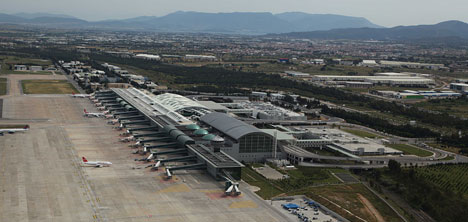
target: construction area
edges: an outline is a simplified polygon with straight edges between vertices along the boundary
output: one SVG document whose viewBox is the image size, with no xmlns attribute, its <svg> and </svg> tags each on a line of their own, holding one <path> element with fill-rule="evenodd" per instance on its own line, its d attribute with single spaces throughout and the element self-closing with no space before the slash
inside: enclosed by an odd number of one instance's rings
<svg viewBox="0 0 468 222">
<path fill-rule="evenodd" d="M 8 75 L 7 95 L 0 97 L 2 101 L 0 125 L 28 124 L 31 128 L 26 132 L 8 134 L 0 138 L 0 214 L 0 221 L 187 221 L 290 221 L 287 216 L 252 192 L 256 189 L 240 180 L 240 169 L 244 166 L 225 152 L 220 152 L 218 144 L 222 139 L 217 135 L 207 133 L 190 118 L 167 109 L 167 104 L 156 109 L 150 97 L 143 95 L 137 96 L 130 90 L 113 90 L 94 95 L 94 103 L 86 98 L 75 98 L 68 94 L 44 94 L 24 95 L 19 81 L 42 79 L 66 79 L 62 76 L 49 75 L 44 78 L 40 75 Z M 108 161 L 113 164 L 109 167 L 85 167 L 81 157 L 94 161 Z M 184 107 L 185 111 L 198 113 L 206 111 L 198 107 Z M 104 110 L 114 119 L 88 118 L 93 116 L 100 117 Z M 241 139 L 252 136 L 238 132 L 228 132 Z M 258 138 L 261 132 L 251 131 Z M 241 149 L 248 148 L 241 144 Z"/>
</svg>

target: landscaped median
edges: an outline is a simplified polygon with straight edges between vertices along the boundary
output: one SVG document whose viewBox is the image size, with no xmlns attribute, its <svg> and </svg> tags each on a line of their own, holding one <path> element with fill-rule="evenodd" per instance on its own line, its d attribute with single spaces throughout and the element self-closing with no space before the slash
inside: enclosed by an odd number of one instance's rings
<svg viewBox="0 0 468 222">
<path fill-rule="evenodd" d="M 0 95 L 4 95 L 6 94 L 7 84 L 7 79 L 5 78 L 0 78 Z"/>
<path fill-rule="evenodd" d="M 78 93 L 78 90 L 70 83 L 66 80 L 22 80 L 21 83 L 23 91 L 23 94 L 67 94 Z"/>
<path fill-rule="evenodd" d="M 345 128 L 347 129 L 340 129 L 342 130 L 349 133 L 360 137 L 367 138 L 373 138 L 371 139 L 378 138 L 383 138 L 383 137 L 366 131 L 354 129 Z"/>
<path fill-rule="evenodd" d="M 407 144 L 388 144 L 387 146 L 394 149 L 401 151 L 405 154 L 408 155 L 415 155 L 421 157 L 428 157 L 433 155 L 433 153 L 429 151 L 424 150 Z"/>
</svg>

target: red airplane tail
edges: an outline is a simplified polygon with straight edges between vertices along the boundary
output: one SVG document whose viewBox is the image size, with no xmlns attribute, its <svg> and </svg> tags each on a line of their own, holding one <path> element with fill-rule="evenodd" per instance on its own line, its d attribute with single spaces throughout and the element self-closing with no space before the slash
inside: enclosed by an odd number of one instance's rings
<svg viewBox="0 0 468 222">
<path fill-rule="evenodd" d="M 29 125 L 27 125 L 23 128 L 25 129 L 29 129 L 30 128 Z"/>
<path fill-rule="evenodd" d="M 84 157 L 82 157 L 82 161 L 86 163 L 87 162 L 89 161 Z"/>
<path fill-rule="evenodd" d="M 88 113 L 86 109 L 84 109 L 84 113 Z"/>
</svg>

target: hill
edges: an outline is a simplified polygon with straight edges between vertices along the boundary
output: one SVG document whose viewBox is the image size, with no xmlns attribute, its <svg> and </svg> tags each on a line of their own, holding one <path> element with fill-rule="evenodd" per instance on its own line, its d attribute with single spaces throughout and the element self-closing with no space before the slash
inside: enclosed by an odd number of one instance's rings
<svg viewBox="0 0 468 222">
<path fill-rule="evenodd" d="M 58 24 L 71 28 L 99 28 L 119 30 L 138 30 L 168 32 L 194 32 L 242 34 L 256 34 L 296 32 L 322 30 L 329 30 L 339 28 L 374 27 L 380 27 L 363 18 L 335 15 L 324 15 L 295 12 L 276 14 L 265 12 L 244 12 L 222 13 L 213 13 L 191 12 L 179 11 L 161 17 L 151 16 L 145 16 L 119 20 L 107 20 L 95 22 L 90 22 L 64 15 L 59 15 L 38 13 L 9 15 L 5 14 L 0 15 L 0 23 L 6 23 L 48 26 L 54 27 Z"/>
<path fill-rule="evenodd" d="M 452 37 L 468 39 L 468 24 L 458 21 L 447 21 L 432 25 L 403 26 L 399 26 L 391 28 L 355 28 L 337 29 L 326 31 L 296 32 L 283 34 L 271 35 L 269 36 L 283 37 L 300 38 L 323 39 L 349 39 L 372 40 L 411 40 L 432 38 L 433 39 L 440 39 Z"/>
</svg>

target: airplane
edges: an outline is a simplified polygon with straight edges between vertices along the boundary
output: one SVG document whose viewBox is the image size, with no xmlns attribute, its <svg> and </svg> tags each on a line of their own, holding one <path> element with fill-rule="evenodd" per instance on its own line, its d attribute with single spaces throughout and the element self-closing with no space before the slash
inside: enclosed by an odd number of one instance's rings
<svg viewBox="0 0 468 222">
<path fill-rule="evenodd" d="M 27 125 L 23 128 L 18 128 L 4 129 L 0 129 L 0 136 L 3 136 L 5 132 L 6 133 L 12 134 L 16 132 L 21 132 L 28 131 L 29 129 L 29 125 Z"/>
<path fill-rule="evenodd" d="M 99 167 L 103 167 L 105 166 L 110 167 L 108 166 L 112 165 L 112 163 L 107 161 L 89 161 L 85 158 L 87 157 L 82 157 L 83 164 L 91 166 Z"/>
<path fill-rule="evenodd" d="M 120 139 L 121 142 L 127 142 L 134 141 L 135 140 L 134 136 L 131 136 L 127 137 Z"/>
<path fill-rule="evenodd" d="M 114 125 L 118 123 L 118 120 L 116 119 L 112 120 L 109 120 L 107 123 L 107 124 Z"/>
<path fill-rule="evenodd" d="M 91 96 L 90 94 L 78 94 L 72 93 L 71 97 L 72 96 L 74 98 L 87 98 Z"/>
<path fill-rule="evenodd" d="M 88 110 L 84 109 L 84 115 L 82 116 L 89 117 L 105 117 L 105 114 L 103 113 L 90 113 L 86 111 Z"/>
</svg>

